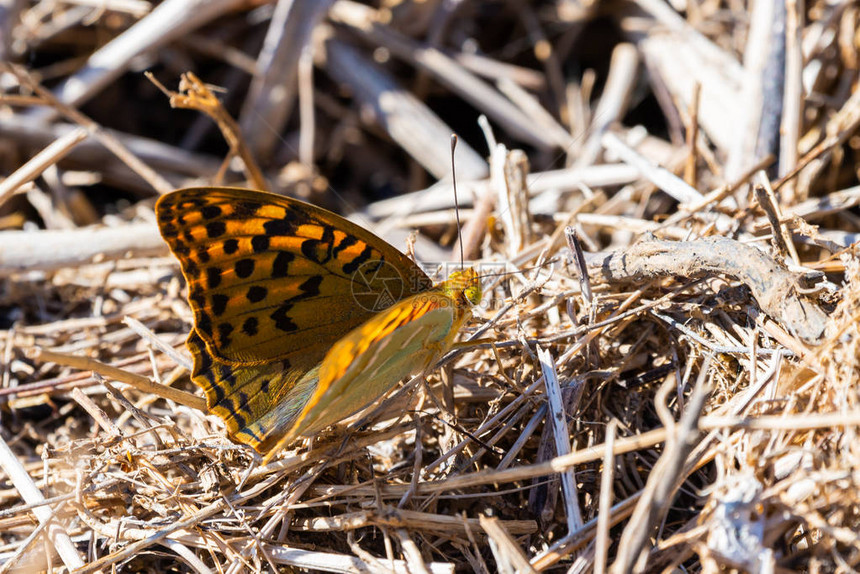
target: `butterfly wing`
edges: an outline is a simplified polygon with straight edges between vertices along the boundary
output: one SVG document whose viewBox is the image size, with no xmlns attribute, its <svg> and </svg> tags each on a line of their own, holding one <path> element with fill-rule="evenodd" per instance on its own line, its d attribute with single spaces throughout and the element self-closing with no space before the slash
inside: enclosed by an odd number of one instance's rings
<svg viewBox="0 0 860 574">
<path fill-rule="evenodd" d="M 318 381 L 300 414 L 293 413 L 294 422 L 288 433 L 270 453 L 268 459 L 283 445 L 299 435 L 309 435 L 336 422 L 366 406 L 383 395 L 398 382 L 427 368 L 449 349 L 462 324 L 472 315 L 466 307 L 456 305 L 454 300 L 436 288 L 428 292 L 412 296 L 375 315 L 343 337 L 328 352 L 320 365 Z"/>
<path fill-rule="evenodd" d="M 432 286 L 430 279 L 411 260 L 377 236 L 331 212 L 294 199 L 268 193 L 232 188 L 189 188 L 161 196 L 155 207 L 160 232 L 180 262 L 187 285 L 195 325 L 187 342 L 194 358 L 193 379 L 204 388 L 210 409 L 224 419 L 231 434 L 243 442 L 259 447 L 255 432 L 245 438 L 240 433 L 297 391 L 331 346 L 344 335 L 382 309 Z"/>
</svg>

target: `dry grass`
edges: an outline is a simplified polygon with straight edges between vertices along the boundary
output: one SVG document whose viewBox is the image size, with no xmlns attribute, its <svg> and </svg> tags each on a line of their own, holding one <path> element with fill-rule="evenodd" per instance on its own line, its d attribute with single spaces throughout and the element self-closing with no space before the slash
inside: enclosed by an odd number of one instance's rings
<svg viewBox="0 0 860 574">
<path fill-rule="evenodd" d="M 782 14 L 721 0 L 585 2 L 382 2 L 382 9 L 349 2 L 162 1 L 66 1 L 0 2 L 0 82 L 0 377 L 0 573 L 65 568 L 79 572 L 313 570 L 339 572 L 691 571 L 849 572 L 860 565 L 860 405 L 860 289 L 858 164 L 860 11 L 851 0 L 786 2 Z M 383 402 L 260 466 L 251 452 L 226 440 L 220 420 L 205 413 L 187 376 L 184 343 L 191 319 L 177 267 L 157 233 L 152 208 L 156 196 L 179 186 L 224 184 L 268 187 L 349 214 L 404 250 L 416 228 L 415 253 L 425 262 L 456 261 L 453 195 L 446 177 L 450 131 L 461 135 L 457 158 L 464 252 L 492 279 L 480 316 L 462 335 L 484 341 L 451 354 L 426 376 L 403 384 Z M 217 90 L 189 81 L 171 101 L 141 73 L 146 68 L 170 90 L 188 70 Z M 168 399 L 153 381 L 175 388 Z"/>
</svg>

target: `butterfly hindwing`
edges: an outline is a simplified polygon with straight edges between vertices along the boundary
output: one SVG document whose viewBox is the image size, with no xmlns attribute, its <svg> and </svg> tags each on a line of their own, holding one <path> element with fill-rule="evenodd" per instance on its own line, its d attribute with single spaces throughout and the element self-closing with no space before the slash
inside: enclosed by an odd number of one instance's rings
<svg viewBox="0 0 860 574">
<path fill-rule="evenodd" d="M 306 397 L 304 409 L 297 414 L 290 410 L 291 427 L 280 443 L 286 443 L 300 435 L 309 435 L 334 423 L 366 406 L 386 393 L 400 380 L 424 370 L 450 346 L 460 327 L 472 314 L 437 287 L 427 292 L 412 296 L 375 315 L 336 342 L 325 356 L 316 374 L 317 380 L 313 393 Z M 286 415 L 277 418 L 286 421 Z"/>
<path fill-rule="evenodd" d="M 205 391 L 209 411 L 224 420 L 228 432 L 235 440 L 250 445 L 262 453 L 270 449 L 270 443 L 283 435 L 296 419 L 307 399 L 316 387 L 318 369 L 315 367 L 308 371 L 285 369 L 278 361 L 256 365 L 229 365 L 216 359 L 207 351 L 204 342 L 193 329 L 186 343 L 194 358 L 192 380 Z M 280 404 L 281 408 L 278 418 L 283 420 L 279 426 L 271 415 Z"/>
</svg>

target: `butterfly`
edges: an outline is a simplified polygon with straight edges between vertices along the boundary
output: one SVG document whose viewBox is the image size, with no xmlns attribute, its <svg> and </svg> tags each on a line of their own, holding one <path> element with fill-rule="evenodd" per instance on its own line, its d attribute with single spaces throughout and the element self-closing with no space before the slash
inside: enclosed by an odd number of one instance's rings
<svg viewBox="0 0 860 574">
<path fill-rule="evenodd" d="M 374 402 L 404 378 L 426 370 L 451 347 L 457 334 L 483 296 L 481 283 L 472 267 L 453 272 L 446 281 L 436 284 L 412 260 L 371 232 L 329 211 L 295 199 L 269 193 L 236 188 L 201 187 L 176 190 L 161 197 L 154 207 L 161 235 L 179 261 L 186 283 L 194 323 L 186 343 L 193 358 L 192 380 L 204 390 L 209 411 L 222 418 L 232 439 L 255 448 L 267 460 L 296 437 L 312 435 Z"/>
</svg>

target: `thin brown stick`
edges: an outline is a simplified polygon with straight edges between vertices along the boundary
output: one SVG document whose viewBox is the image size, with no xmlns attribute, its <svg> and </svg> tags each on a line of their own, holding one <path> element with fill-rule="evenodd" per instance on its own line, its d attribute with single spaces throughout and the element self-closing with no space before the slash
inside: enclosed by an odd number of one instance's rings
<svg viewBox="0 0 860 574">
<path fill-rule="evenodd" d="M 88 358 L 53 352 L 45 349 L 35 348 L 30 353 L 33 359 L 46 362 L 51 362 L 79 369 L 93 371 L 107 377 L 130 385 L 142 392 L 150 393 L 200 411 L 206 411 L 206 403 L 204 399 L 183 391 L 152 382 L 149 378 L 133 374 Z"/>
</svg>

